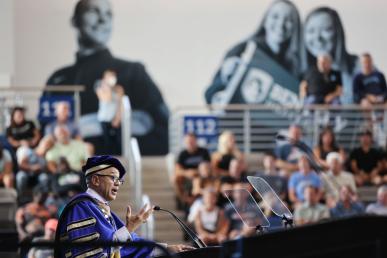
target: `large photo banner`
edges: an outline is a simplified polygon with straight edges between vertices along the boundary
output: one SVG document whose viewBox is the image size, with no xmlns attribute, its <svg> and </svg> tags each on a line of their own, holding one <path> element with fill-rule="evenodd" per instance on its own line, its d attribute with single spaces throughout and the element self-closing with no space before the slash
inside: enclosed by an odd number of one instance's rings
<svg viewBox="0 0 387 258">
<path fill-rule="evenodd" d="M 113 27 L 113 13 L 110 1 L 106 0 L 80 0 L 75 5 L 71 20 L 72 27 L 76 32 L 77 49 L 75 63 L 58 69 L 48 77 L 46 84 L 50 86 L 59 85 L 85 85 L 85 90 L 80 93 L 81 101 L 80 110 L 81 114 L 80 125 L 81 129 L 93 124 L 92 128 L 100 127 L 100 131 L 84 132 L 85 139 L 95 145 L 97 153 L 107 152 L 111 154 L 120 154 L 121 150 L 117 146 L 121 146 L 120 116 L 123 108 L 121 104 L 122 95 L 128 95 L 132 110 L 132 134 L 138 139 L 141 153 L 145 155 L 159 155 L 168 153 L 168 123 L 169 111 L 158 88 L 141 63 L 126 60 L 113 56 L 108 46 Z M 46 96 L 52 94 L 47 92 Z"/>
<path fill-rule="evenodd" d="M 226 55 L 212 83 L 205 93 L 206 102 L 213 104 L 252 104 L 273 103 L 289 105 L 298 104 L 299 85 L 303 75 L 309 68 L 316 67 L 318 55 L 327 54 L 332 58 L 332 65 L 334 69 L 340 71 L 343 83 L 342 103 L 349 104 L 353 103 L 353 94 L 352 85 L 353 77 L 358 67 L 358 58 L 354 55 L 349 54 L 346 47 L 344 28 L 339 15 L 334 8 L 324 6 L 317 7 L 308 13 L 303 24 L 300 19 L 299 9 L 289 0 L 276 0 L 268 7 L 256 32 L 245 41 L 233 47 Z"/>
</svg>

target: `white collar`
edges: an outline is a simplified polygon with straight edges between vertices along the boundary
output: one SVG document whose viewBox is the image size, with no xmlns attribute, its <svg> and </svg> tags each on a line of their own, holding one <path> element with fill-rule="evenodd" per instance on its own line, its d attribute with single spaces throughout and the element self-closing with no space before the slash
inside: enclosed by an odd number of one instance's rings
<svg viewBox="0 0 387 258">
<path fill-rule="evenodd" d="M 105 201 L 107 200 L 105 199 L 93 189 L 89 188 L 87 188 L 86 193 L 88 194 L 95 199 L 96 199 L 101 202 L 107 205 L 109 205 L 109 202 Z"/>
</svg>

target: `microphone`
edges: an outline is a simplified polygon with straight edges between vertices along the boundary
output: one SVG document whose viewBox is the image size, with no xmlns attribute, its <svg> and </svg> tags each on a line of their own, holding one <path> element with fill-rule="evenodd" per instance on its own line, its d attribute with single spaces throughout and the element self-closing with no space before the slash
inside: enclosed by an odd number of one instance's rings
<svg viewBox="0 0 387 258">
<path fill-rule="evenodd" d="M 301 141 L 298 141 L 290 137 L 284 135 L 278 134 L 276 136 L 276 140 L 285 141 L 289 142 L 291 144 L 302 151 L 302 152 L 306 154 L 306 156 L 310 163 L 312 168 L 318 173 L 321 173 L 323 170 L 316 160 L 316 158 L 313 152 L 308 145 Z"/>
<path fill-rule="evenodd" d="M 182 221 L 172 212 L 168 210 L 160 208 L 160 206 L 154 206 L 154 210 L 157 211 L 162 211 L 167 213 L 171 215 L 177 222 L 184 231 L 188 234 L 191 239 L 197 246 L 199 248 L 207 247 L 207 245 Z"/>
</svg>

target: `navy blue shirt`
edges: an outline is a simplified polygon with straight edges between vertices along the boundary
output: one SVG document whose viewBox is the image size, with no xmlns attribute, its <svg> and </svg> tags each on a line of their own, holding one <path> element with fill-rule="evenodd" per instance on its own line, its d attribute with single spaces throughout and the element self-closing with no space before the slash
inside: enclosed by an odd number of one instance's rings
<svg viewBox="0 0 387 258">
<path fill-rule="evenodd" d="M 361 100 L 362 99 L 368 94 L 376 95 L 380 95 L 384 96 L 384 100 L 386 99 L 387 93 L 387 88 L 386 81 L 384 76 L 381 72 L 374 70 L 371 74 L 367 75 L 365 75 L 362 73 L 357 74 L 354 79 L 353 84 L 354 101 L 359 104 Z"/>
<path fill-rule="evenodd" d="M 336 206 L 330 210 L 331 219 L 332 218 L 338 218 L 357 215 L 362 214 L 365 212 L 365 209 L 362 203 L 359 202 L 355 202 L 351 203 L 350 208 L 348 209 L 345 208 L 343 203 L 341 201 L 339 202 L 338 202 Z"/>
</svg>

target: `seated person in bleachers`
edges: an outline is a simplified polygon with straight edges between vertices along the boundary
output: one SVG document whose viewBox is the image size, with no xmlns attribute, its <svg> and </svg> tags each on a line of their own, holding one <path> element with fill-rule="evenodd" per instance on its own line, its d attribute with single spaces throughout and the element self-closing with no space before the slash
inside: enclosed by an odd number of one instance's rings
<svg viewBox="0 0 387 258">
<path fill-rule="evenodd" d="M 280 170 L 282 175 L 289 177 L 294 172 L 298 170 L 298 164 L 297 166 L 298 160 L 302 154 L 300 150 L 291 143 L 288 142 L 281 145 L 277 146 L 275 150 L 276 160 L 276 165 Z M 289 125 L 288 133 L 288 137 L 296 142 L 301 141 L 302 139 L 302 130 L 300 126 L 295 124 Z"/>
<path fill-rule="evenodd" d="M 343 170 L 343 162 L 339 153 L 335 152 L 330 152 L 326 158 L 329 168 L 328 172 L 320 176 L 323 182 L 326 204 L 331 208 L 335 206 L 339 198 L 340 189 L 344 186 L 349 186 L 352 192 L 356 195 L 357 191 L 355 179 L 352 173 Z"/>
<path fill-rule="evenodd" d="M 327 155 L 331 152 L 336 152 L 340 154 L 341 158 L 343 161 L 346 159 L 344 150 L 340 147 L 339 147 L 337 142 L 336 141 L 335 135 L 331 127 L 325 127 L 322 131 L 319 136 L 318 144 L 313 150 L 314 155 L 317 157 L 317 160 L 320 165 L 322 165 L 323 169 L 325 170 L 329 169 L 329 165 L 327 163 L 326 159 Z"/>
<path fill-rule="evenodd" d="M 191 205 L 195 198 L 191 195 L 192 187 L 192 180 L 199 175 L 198 170 L 199 164 L 210 161 L 210 157 L 207 149 L 198 146 L 196 136 L 192 133 L 188 133 L 185 137 L 184 141 L 185 145 L 185 149 L 181 151 L 178 156 L 177 161 L 175 166 L 174 185 L 177 196 L 179 201 L 184 205 Z"/>
<path fill-rule="evenodd" d="M 377 185 L 383 183 L 383 178 L 380 174 L 382 167 L 382 160 L 381 153 L 376 148 L 372 147 L 373 143 L 373 137 L 371 131 L 363 131 L 360 136 L 360 147 L 356 148 L 351 152 L 349 157 L 351 169 L 355 176 L 356 183 L 360 186 L 373 184 Z"/>
<path fill-rule="evenodd" d="M 316 172 L 312 170 L 309 162 L 306 156 L 301 156 L 298 162 L 299 170 L 298 172 L 292 174 L 289 180 L 288 185 L 288 193 L 290 201 L 296 206 L 304 202 L 305 201 L 304 190 L 305 186 L 310 185 L 316 188 L 316 194 L 319 201 L 323 192 L 321 179 L 316 173 Z"/>
<path fill-rule="evenodd" d="M 235 183 L 241 182 L 245 182 L 247 177 L 246 166 L 245 162 L 243 160 L 235 158 L 233 158 L 230 163 L 229 167 L 229 171 L 227 175 L 223 175 L 222 174 L 221 179 L 227 177 L 228 177 L 233 179 Z"/>
<path fill-rule="evenodd" d="M 320 198 L 319 197 L 319 189 L 311 185 L 306 185 L 304 188 L 304 193 L 305 199 L 300 205 L 295 208 L 294 213 L 294 219 L 296 225 L 301 225 L 313 223 L 330 217 L 329 210 L 325 205 L 319 203 Z"/>
<path fill-rule="evenodd" d="M 355 193 L 353 192 L 351 187 L 345 185 L 341 187 L 340 192 L 340 196 L 339 200 L 336 205 L 332 208 L 330 210 L 330 214 L 331 218 L 338 218 L 351 216 L 363 214 L 365 212 L 365 208 L 363 204 L 359 201 L 358 202 L 357 197 Z"/>
<path fill-rule="evenodd" d="M 228 175 L 230 166 L 231 160 L 235 158 L 240 160 L 244 162 L 244 155 L 239 149 L 236 143 L 234 134 L 230 131 L 224 131 L 219 137 L 218 142 L 218 146 L 217 151 L 212 154 L 211 158 L 212 170 L 216 176 L 221 176 Z"/>
<path fill-rule="evenodd" d="M 80 134 L 79 128 L 78 126 L 74 121 L 70 120 L 70 106 L 68 102 L 66 101 L 59 101 L 55 107 L 56 120 L 52 122 L 45 126 L 44 135 L 47 136 L 55 137 L 54 133 L 56 126 L 61 125 L 63 125 L 67 127 L 69 131 L 71 139 L 81 140 L 82 141 L 83 140 Z M 93 155 L 95 151 L 94 145 L 88 142 L 84 142 L 87 146 L 89 154 Z"/>
<path fill-rule="evenodd" d="M 220 189 L 221 182 L 219 178 L 213 176 L 211 169 L 210 163 L 206 161 L 200 163 L 198 170 L 199 176 L 195 177 L 192 182 L 192 191 L 191 195 L 195 198 L 195 200 L 189 209 L 188 220 L 189 223 L 193 224 L 199 207 L 203 205 L 203 197 L 202 199 L 204 189 L 209 188 L 213 189 L 219 193 Z"/>
<path fill-rule="evenodd" d="M 222 242 L 227 239 L 228 226 L 228 222 L 225 217 L 223 209 L 216 206 L 218 192 L 213 188 L 205 188 L 203 194 L 203 202 L 198 209 L 198 211 L 195 217 L 195 230 L 198 234 L 201 239 L 208 245 L 218 245 Z"/>
<path fill-rule="evenodd" d="M 382 153 L 382 166 L 380 174 L 381 178 L 382 176 L 382 181 L 383 183 L 387 183 L 387 150 L 383 150 Z"/>
<path fill-rule="evenodd" d="M 234 186 L 236 183 L 234 179 L 230 177 L 222 177 L 220 180 L 219 191 L 220 193 L 218 197 L 218 205 L 221 207 L 223 207 L 228 204 L 228 200 L 227 199 L 222 193 L 225 191 L 231 190 L 235 187 Z"/>
<path fill-rule="evenodd" d="M 246 189 L 246 183 L 238 183 L 233 186 L 234 191 L 232 196 L 233 200 L 233 206 L 231 203 L 227 203 L 224 208 L 225 212 L 225 216 L 228 221 L 229 227 L 228 235 L 228 239 L 235 239 L 241 237 L 246 237 L 255 235 L 256 232 L 255 227 L 250 227 L 245 225 L 241 219 L 242 218 L 247 221 L 250 219 L 257 217 L 256 210 L 247 204 L 246 206 L 248 195 L 246 191 L 238 191 L 240 189 Z M 240 213 L 239 213 L 233 208 L 236 207 Z"/>
<path fill-rule="evenodd" d="M 371 214 L 385 216 L 387 216 L 387 185 L 383 185 L 379 187 L 377 193 L 377 201 L 378 202 L 369 204 L 366 209 L 366 213 Z"/>
<path fill-rule="evenodd" d="M 44 230 L 44 226 L 47 220 L 53 217 L 54 213 L 45 204 L 48 194 L 48 192 L 46 188 L 40 186 L 36 186 L 33 190 L 33 198 L 32 202 L 28 203 L 21 207 L 17 209 L 16 214 L 16 219 L 15 219 L 20 241 L 31 239 L 36 236 L 42 235 Z"/>
<path fill-rule="evenodd" d="M 386 101 L 387 97 L 387 87 L 385 78 L 383 74 L 374 67 L 371 55 L 369 53 L 365 53 L 361 55 L 360 61 L 361 65 L 361 71 L 354 78 L 353 85 L 353 89 L 354 101 L 360 105 L 365 108 L 370 108 L 374 105 L 382 104 Z"/>
<path fill-rule="evenodd" d="M 22 107 L 14 107 L 11 113 L 11 117 L 10 126 L 6 130 L 7 140 L 15 150 L 22 145 L 27 145 L 31 147 L 35 147 L 38 143 L 40 139 L 40 133 L 33 122 L 25 119 L 25 109 Z"/>
<path fill-rule="evenodd" d="M 261 172 L 257 172 L 255 176 L 263 178 L 273 189 L 281 198 L 283 201 L 286 197 L 287 193 L 287 178 L 283 176 L 280 175 L 280 171 L 276 168 L 276 159 L 273 153 L 269 152 L 268 152 L 264 154 L 263 161 L 263 171 Z"/>
<path fill-rule="evenodd" d="M 332 61 L 331 57 L 327 54 L 320 54 L 317 58 L 317 67 L 311 67 L 306 73 L 300 85 L 300 98 L 304 103 L 306 105 L 319 104 L 340 105 L 340 97 L 342 94 L 342 80 L 340 72 L 336 71 L 332 69 Z"/>
<path fill-rule="evenodd" d="M 68 128 L 71 138 L 76 139 L 81 139 L 81 137 L 78 126 L 75 122 L 70 120 L 70 106 L 68 102 L 66 101 L 61 101 L 56 104 L 55 108 L 56 120 L 53 121 L 45 126 L 44 131 L 44 135 L 46 136 L 50 136 L 54 137 L 54 131 L 56 126 L 59 125 L 64 125 Z"/>
<path fill-rule="evenodd" d="M 57 207 L 58 207 L 59 211 L 68 203 L 73 196 L 86 190 L 86 187 L 83 173 L 71 170 L 70 166 L 68 162 L 65 157 L 60 157 L 57 166 L 57 172 L 53 175 L 51 187 L 54 194 L 56 198 L 55 202 Z"/>
<path fill-rule="evenodd" d="M 10 155 L 9 151 L 4 148 L 3 147 L 2 143 L 0 143 L 0 187 L 10 188 L 14 188 L 14 183 L 13 166 L 11 154 Z"/>
<path fill-rule="evenodd" d="M 28 187 L 33 187 L 32 183 L 37 183 L 43 186 L 47 186 L 49 181 L 49 175 L 47 171 L 45 156 L 48 150 L 52 147 L 54 143 L 52 137 L 44 137 L 34 149 L 28 146 L 23 146 L 19 147 L 16 154 L 19 168 L 19 170 L 16 175 L 16 184 L 19 195 L 24 195 Z"/>
<path fill-rule="evenodd" d="M 72 170 L 77 171 L 81 171 L 82 166 L 85 162 L 89 155 L 87 147 L 85 143 L 79 140 L 71 139 L 69 131 L 67 127 L 63 125 L 58 125 L 54 131 L 55 139 L 55 143 L 53 147 L 46 153 L 47 166 L 49 171 L 54 174 L 57 170 L 57 164 L 60 158 L 65 156 L 69 163 Z"/>
<path fill-rule="evenodd" d="M 42 242 L 47 241 L 45 242 L 54 241 L 55 239 L 55 235 L 58 222 L 58 220 L 53 218 L 48 220 L 45 224 L 44 229 L 44 235 L 42 236 L 36 237 L 31 241 L 36 242 Z M 34 247 L 29 250 L 28 254 L 28 258 L 53 258 L 54 256 L 54 250 L 53 248 L 41 247 Z"/>
<path fill-rule="evenodd" d="M 192 196 L 196 197 L 202 196 L 202 190 L 206 188 L 211 187 L 219 191 L 220 184 L 220 180 L 212 174 L 210 162 L 206 161 L 199 163 L 198 172 L 198 176 L 192 179 Z"/>
</svg>

